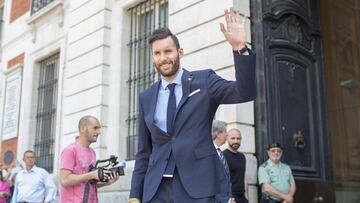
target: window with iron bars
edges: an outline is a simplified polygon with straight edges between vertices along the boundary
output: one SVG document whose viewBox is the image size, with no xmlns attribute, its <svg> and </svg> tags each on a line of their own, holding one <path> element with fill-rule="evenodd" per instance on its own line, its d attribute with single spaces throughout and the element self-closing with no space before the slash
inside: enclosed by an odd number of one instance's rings
<svg viewBox="0 0 360 203">
<path fill-rule="evenodd" d="M 37 165 L 45 169 L 50 173 L 54 172 L 53 171 L 54 145 L 55 138 L 56 118 L 57 92 L 58 79 L 59 53 L 51 56 L 40 62 L 40 77 L 38 89 L 38 98 L 36 118 L 36 130 L 34 148 L 35 152 L 37 156 Z"/>
<path fill-rule="evenodd" d="M 31 15 L 32 15 L 40 10 L 55 0 L 32 0 L 31 9 Z"/>
<path fill-rule="evenodd" d="M 151 55 L 150 47 L 148 44 L 148 38 L 154 30 L 168 25 L 168 0 L 147 0 L 128 10 L 131 17 L 131 26 L 130 41 L 128 45 L 130 49 L 130 75 L 127 82 L 129 87 L 129 108 L 127 122 L 128 126 L 127 147 L 127 159 L 130 160 L 134 159 L 137 151 L 137 138 L 136 131 L 137 127 L 138 99 L 138 94 L 149 86 L 160 77 L 153 66 Z"/>
<path fill-rule="evenodd" d="M 4 6 L 2 5 L 0 5 L 0 42 L 2 39 L 2 34 L 3 30 L 4 18 L 3 19 L 4 11 Z"/>
</svg>

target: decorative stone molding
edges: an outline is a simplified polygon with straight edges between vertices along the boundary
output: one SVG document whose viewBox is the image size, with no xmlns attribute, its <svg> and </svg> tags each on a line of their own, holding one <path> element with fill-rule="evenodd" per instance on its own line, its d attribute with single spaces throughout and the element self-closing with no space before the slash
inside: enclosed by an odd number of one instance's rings
<svg viewBox="0 0 360 203">
<path fill-rule="evenodd" d="M 62 27 L 64 22 L 64 7 L 63 9 L 64 0 L 56 0 L 47 5 L 43 8 L 35 13 L 27 20 L 27 24 L 31 27 L 32 41 L 34 44 L 36 41 L 37 27 L 36 22 L 44 16 L 49 13 L 54 12 L 56 15 L 58 19 L 58 23 L 59 27 Z"/>
<path fill-rule="evenodd" d="M 22 79 L 22 75 L 23 63 L 18 63 L 5 71 L 4 70 L 5 80 L 5 88 L 4 92 L 5 94 L 4 107 L 2 115 L 1 140 L 5 140 L 10 139 L 17 137 L 18 133 L 19 119 L 20 111 L 21 95 Z"/>
</svg>

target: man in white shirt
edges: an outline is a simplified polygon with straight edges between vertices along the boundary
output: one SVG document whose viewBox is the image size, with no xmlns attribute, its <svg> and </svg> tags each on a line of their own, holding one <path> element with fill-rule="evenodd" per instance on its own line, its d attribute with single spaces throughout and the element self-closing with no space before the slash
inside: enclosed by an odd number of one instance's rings
<svg viewBox="0 0 360 203">
<path fill-rule="evenodd" d="M 26 150 L 24 154 L 23 160 L 25 164 L 25 169 L 21 170 L 17 175 L 15 183 L 14 191 L 11 203 L 43 203 L 54 202 L 56 197 L 56 187 L 48 172 L 42 168 L 35 166 L 36 160 L 35 152 L 30 150 Z"/>
</svg>

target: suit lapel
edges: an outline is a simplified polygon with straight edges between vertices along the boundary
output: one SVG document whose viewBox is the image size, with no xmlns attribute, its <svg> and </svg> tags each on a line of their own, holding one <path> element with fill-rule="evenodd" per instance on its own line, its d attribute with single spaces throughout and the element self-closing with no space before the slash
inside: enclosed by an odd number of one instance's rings
<svg viewBox="0 0 360 203">
<path fill-rule="evenodd" d="M 167 135 L 167 133 L 163 131 L 155 125 L 155 123 L 154 119 L 157 102 L 158 95 L 160 86 L 161 85 L 161 81 L 159 79 L 159 81 L 155 83 L 150 91 L 149 100 L 148 104 L 150 105 L 149 108 L 149 118 L 150 122 L 154 127 L 156 129 L 164 135 Z M 182 86 L 183 94 L 175 113 L 175 115 L 174 122 L 175 122 L 177 114 L 186 102 L 188 100 L 188 96 L 190 92 L 191 84 L 193 78 L 192 73 L 184 69 L 183 75 L 182 78 Z"/>
<path fill-rule="evenodd" d="M 188 71 L 184 69 L 183 75 L 182 78 L 182 86 L 183 94 L 176 111 L 175 116 L 175 120 L 177 115 L 179 111 L 187 100 L 188 98 L 189 92 L 190 94 L 190 90 L 192 79 L 192 74 Z"/>
<path fill-rule="evenodd" d="M 157 103 L 157 100 L 160 86 L 161 84 L 161 80 L 158 80 L 152 87 L 154 88 L 150 91 L 149 106 L 150 104 L 149 108 L 150 112 L 149 117 L 150 122 L 155 130 L 160 134 L 164 135 L 164 136 L 168 137 L 168 134 L 158 127 L 155 123 L 155 118 L 154 120 Z"/>
<path fill-rule="evenodd" d="M 193 79 L 193 77 L 192 73 L 184 69 L 184 72 L 182 78 L 182 85 L 183 95 L 180 101 L 176 111 L 174 120 L 175 124 L 174 129 L 174 135 L 176 135 L 178 130 L 181 128 L 184 123 L 182 122 L 176 122 L 177 116 L 181 109 L 188 99 L 188 96 L 190 92 L 191 87 L 191 83 Z"/>
<path fill-rule="evenodd" d="M 149 118 L 152 124 L 154 124 L 156 126 L 154 122 L 154 118 L 156 107 L 158 94 L 159 92 L 159 87 L 161 83 L 160 80 L 156 82 L 155 85 L 151 86 L 154 88 L 150 91 L 149 105 L 150 105 L 149 108 L 150 112 Z"/>
</svg>

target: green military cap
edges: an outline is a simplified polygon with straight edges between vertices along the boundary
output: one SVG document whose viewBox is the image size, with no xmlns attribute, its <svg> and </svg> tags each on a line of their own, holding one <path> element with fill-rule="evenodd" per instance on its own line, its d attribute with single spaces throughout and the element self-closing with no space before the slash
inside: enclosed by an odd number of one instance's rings
<svg viewBox="0 0 360 203">
<path fill-rule="evenodd" d="M 268 145 L 267 150 L 271 149 L 272 148 L 278 148 L 283 149 L 280 143 L 272 143 Z"/>
</svg>

